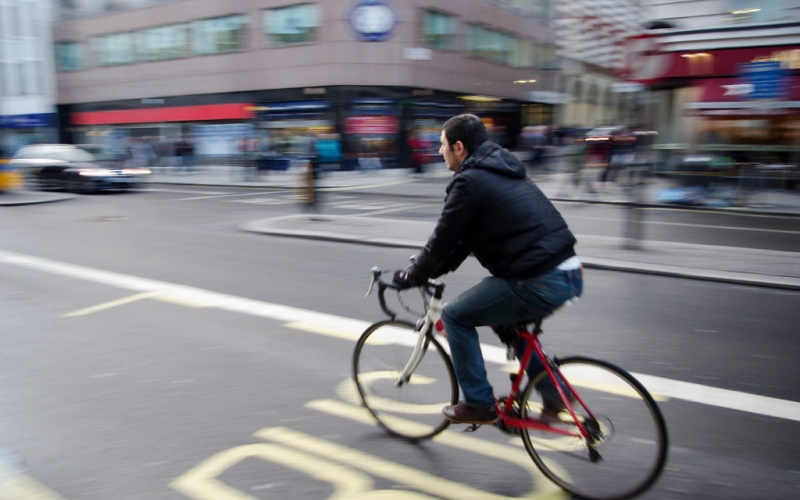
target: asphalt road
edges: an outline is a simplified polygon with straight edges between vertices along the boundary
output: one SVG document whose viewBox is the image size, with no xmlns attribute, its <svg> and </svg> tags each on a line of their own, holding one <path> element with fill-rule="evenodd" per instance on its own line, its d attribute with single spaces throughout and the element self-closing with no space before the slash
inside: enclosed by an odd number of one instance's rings
<svg viewBox="0 0 800 500">
<path fill-rule="evenodd" d="M 557 489 L 538 475 L 517 443 L 492 428 L 469 434 L 448 431 L 447 436 L 415 447 L 383 436 L 353 403 L 349 365 L 354 339 L 369 322 L 382 318 L 374 298 L 363 298 L 372 264 L 389 269 L 405 264 L 408 250 L 263 236 L 235 230 L 243 221 L 296 212 L 298 207 L 280 193 L 172 188 L 138 194 L 84 196 L 66 203 L 5 208 L 0 223 L 0 315 L 4 319 L 3 356 L 0 371 L 0 446 L 16 458 L 0 458 L 0 471 L 22 469 L 31 481 L 20 491 L 45 491 L 55 499 L 143 499 L 330 498 L 364 498 L 378 490 L 393 492 L 385 498 L 447 498 L 543 497 Z M 547 321 L 544 342 L 551 354 L 585 354 L 613 361 L 640 375 L 653 392 L 667 396 L 662 405 L 670 429 L 672 446 L 666 474 L 644 498 L 796 498 L 800 492 L 800 452 L 796 448 L 798 388 L 797 292 L 593 270 L 587 270 L 585 295 L 577 305 Z M 389 198 L 330 194 L 330 210 L 426 218 L 437 206 Z M 471 261 L 447 280 L 450 297 L 484 275 Z M 491 377 L 499 393 L 507 385 L 505 375 L 490 364 Z M 773 246 L 794 235 L 777 231 L 760 241 Z M 484 343 L 499 345 L 487 332 Z"/>
</svg>

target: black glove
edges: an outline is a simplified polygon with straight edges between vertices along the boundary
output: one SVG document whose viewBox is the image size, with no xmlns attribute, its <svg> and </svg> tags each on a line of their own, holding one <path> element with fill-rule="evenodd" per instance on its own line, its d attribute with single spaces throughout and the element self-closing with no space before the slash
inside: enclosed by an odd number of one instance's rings
<svg viewBox="0 0 800 500">
<path fill-rule="evenodd" d="M 408 275 L 407 271 L 403 270 L 396 270 L 393 276 L 392 282 L 397 288 L 402 290 L 410 288 L 413 286 L 408 279 Z"/>
</svg>

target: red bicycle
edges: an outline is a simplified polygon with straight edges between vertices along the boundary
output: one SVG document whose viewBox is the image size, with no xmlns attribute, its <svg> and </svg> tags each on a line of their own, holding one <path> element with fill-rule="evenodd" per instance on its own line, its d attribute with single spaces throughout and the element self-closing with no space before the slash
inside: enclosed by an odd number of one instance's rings
<svg viewBox="0 0 800 500">
<path fill-rule="evenodd" d="M 666 463 L 668 444 L 666 423 L 655 400 L 642 384 L 626 371 L 608 362 L 580 356 L 559 358 L 547 356 L 539 341 L 543 318 L 534 318 L 530 324 L 518 326 L 518 336 L 527 342 L 511 381 L 510 393 L 497 399 L 499 418 L 495 425 L 503 432 L 520 436 L 529 455 L 544 475 L 568 492 L 586 499 L 625 499 L 641 494 L 655 483 Z M 357 342 L 353 358 L 353 377 L 362 402 L 381 426 L 392 435 L 414 442 L 434 437 L 451 425 L 441 414 L 442 407 L 459 402 L 459 389 L 446 342 L 440 318 L 445 284 L 431 279 L 421 289 L 425 311 L 416 322 L 401 320 L 386 304 L 385 291 L 397 287 L 382 278 L 381 269 L 373 267 L 369 293 L 377 282 L 380 307 L 389 318 L 369 326 Z M 556 418 L 541 418 L 542 404 L 536 389 L 546 377 L 553 381 L 565 408 Z M 532 356 L 537 356 L 545 369 L 526 378 L 525 368 Z M 398 289 L 401 304 L 407 308 Z"/>
</svg>

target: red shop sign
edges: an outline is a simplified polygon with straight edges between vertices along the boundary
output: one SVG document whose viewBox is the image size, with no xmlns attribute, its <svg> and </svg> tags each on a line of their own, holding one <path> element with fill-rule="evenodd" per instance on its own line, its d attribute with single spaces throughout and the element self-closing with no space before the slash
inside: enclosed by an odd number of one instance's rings
<svg viewBox="0 0 800 500">
<path fill-rule="evenodd" d="M 398 130 L 398 121 L 396 116 L 351 116 L 345 118 L 345 133 L 349 134 L 370 135 L 387 135 L 396 134 Z"/>
</svg>

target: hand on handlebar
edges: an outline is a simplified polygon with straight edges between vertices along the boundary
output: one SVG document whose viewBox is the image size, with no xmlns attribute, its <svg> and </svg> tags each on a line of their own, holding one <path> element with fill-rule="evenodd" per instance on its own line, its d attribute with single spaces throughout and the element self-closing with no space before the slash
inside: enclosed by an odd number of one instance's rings
<svg viewBox="0 0 800 500">
<path fill-rule="evenodd" d="M 403 270 L 398 270 L 393 274 L 392 284 L 401 290 L 407 289 L 413 287 L 409 280 L 407 271 Z"/>
</svg>

